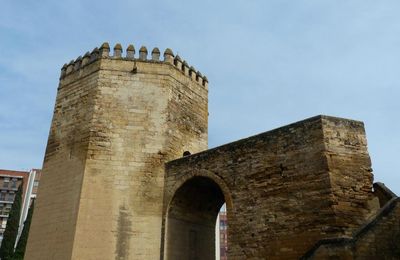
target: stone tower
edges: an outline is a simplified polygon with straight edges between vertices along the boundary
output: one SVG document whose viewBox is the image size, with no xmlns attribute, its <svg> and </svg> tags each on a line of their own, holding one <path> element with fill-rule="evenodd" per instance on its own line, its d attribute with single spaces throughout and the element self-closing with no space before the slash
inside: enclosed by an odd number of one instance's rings
<svg viewBox="0 0 400 260">
<path fill-rule="evenodd" d="M 108 43 L 63 66 L 57 96 L 43 167 L 43 174 L 30 233 L 25 259 L 86 259 L 160 259 L 165 162 L 182 157 L 184 152 L 197 152 L 207 149 L 208 97 L 207 79 L 167 48 L 161 61 L 159 48 L 154 48 L 149 58 L 146 47 L 141 47 L 137 56 L 133 45 L 129 45 L 124 56 L 121 44 L 116 44 L 112 55 Z"/>
</svg>

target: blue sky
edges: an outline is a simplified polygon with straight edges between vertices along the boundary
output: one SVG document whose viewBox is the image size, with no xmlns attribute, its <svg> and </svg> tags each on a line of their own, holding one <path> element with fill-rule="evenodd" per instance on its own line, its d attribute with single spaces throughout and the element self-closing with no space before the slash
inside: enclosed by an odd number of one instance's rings
<svg viewBox="0 0 400 260">
<path fill-rule="evenodd" d="M 400 173 L 396 162 L 400 154 L 400 86 L 400 2 L 396 0 L 377 1 L 367 0 L 315 0 L 181 1 L 166 0 L 162 1 L 95 1 L 3 0 L 0 16 L 0 168 L 13 169 L 28 169 L 34 167 L 41 167 L 54 104 L 60 69 L 62 65 L 108 40 L 112 46 L 119 41 L 125 47 L 132 42 L 137 48 L 142 45 L 164 49 L 168 46 L 207 76 L 210 82 L 210 105 L 209 142 L 212 147 L 262 132 L 316 115 L 323 114 L 360 120 L 365 122 L 370 151 L 376 181 L 383 181 L 400 195 Z"/>
</svg>

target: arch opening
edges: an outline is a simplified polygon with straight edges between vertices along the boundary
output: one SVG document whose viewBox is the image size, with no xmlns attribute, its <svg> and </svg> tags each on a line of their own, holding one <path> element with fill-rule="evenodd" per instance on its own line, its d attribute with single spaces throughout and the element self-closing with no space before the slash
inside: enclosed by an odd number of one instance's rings
<svg viewBox="0 0 400 260">
<path fill-rule="evenodd" d="M 224 194 L 222 190 L 216 182 L 209 178 L 201 176 L 195 176 L 184 183 L 176 192 L 169 206 L 166 221 L 166 259 L 171 260 L 183 259 L 204 260 L 215 259 L 216 255 L 215 247 L 216 245 L 216 221 L 221 208 L 225 201 Z"/>
</svg>

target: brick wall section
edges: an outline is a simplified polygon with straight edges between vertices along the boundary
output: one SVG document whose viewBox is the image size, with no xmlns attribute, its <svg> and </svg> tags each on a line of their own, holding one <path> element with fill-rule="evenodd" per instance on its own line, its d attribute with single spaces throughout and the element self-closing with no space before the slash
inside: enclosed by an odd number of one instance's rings
<svg viewBox="0 0 400 260">
<path fill-rule="evenodd" d="M 144 61 L 114 57 L 103 57 L 95 62 L 67 75 L 61 81 L 56 103 L 55 114 L 49 139 L 41 185 L 39 189 L 38 201 L 28 245 L 27 259 L 108 259 L 160 259 L 162 213 L 164 178 L 164 162 L 181 157 L 184 151 L 198 152 L 207 149 L 208 92 L 207 87 L 195 81 L 171 64 L 159 61 Z M 84 72 L 88 70 L 93 70 L 92 74 Z"/>
<path fill-rule="evenodd" d="M 325 241 L 321 241 L 301 259 L 400 259 L 400 198 L 393 198 L 381 209 L 375 217 L 354 234 L 352 238 L 339 238 Z"/>
<path fill-rule="evenodd" d="M 357 175 L 361 173 L 357 170 L 364 168 L 368 169 L 370 165 L 366 151 L 365 142 L 356 142 L 350 147 L 345 144 L 359 139 L 365 140 L 362 124 L 348 120 L 319 116 L 245 139 L 168 163 L 164 209 L 166 221 L 168 224 L 168 212 L 174 204 L 173 198 L 176 191 L 184 182 L 194 176 L 205 176 L 218 183 L 225 196 L 229 224 L 228 235 L 228 259 L 265 259 L 265 255 L 270 259 L 296 259 L 321 238 L 330 237 L 345 233 L 343 222 L 338 223 L 336 205 L 345 199 L 336 189 L 336 172 L 343 169 L 345 173 Z M 361 195 L 360 200 L 368 196 L 372 185 L 370 178 L 359 178 L 361 190 L 352 188 L 354 177 L 349 177 L 349 182 L 341 182 L 342 188 L 351 199 Z M 332 163 L 332 159 L 328 158 L 328 154 L 341 159 L 345 155 L 352 154 L 351 160 L 336 167 Z M 331 127 L 336 124 L 340 125 L 340 130 L 343 135 L 339 137 L 332 137 Z M 359 205 L 349 204 L 349 210 L 366 211 Z M 354 220 L 347 217 L 348 227 L 352 228 Z M 166 256 L 170 251 L 175 249 L 166 247 Z M 166 234 L 166 245 L 171 237 Z"/>
</svg>

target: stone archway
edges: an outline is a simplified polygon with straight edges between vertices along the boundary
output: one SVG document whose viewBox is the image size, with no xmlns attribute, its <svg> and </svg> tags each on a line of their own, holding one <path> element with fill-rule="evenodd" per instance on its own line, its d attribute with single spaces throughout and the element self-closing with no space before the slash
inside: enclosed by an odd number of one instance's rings
<svg viewBox="0 0 400 260">
<path fill-rule="evenodd" d="M 172 260 L 179 259 L 202 260 L 215 259 L 215 226 L 218 213 L 221 207 L 225 202 L 230 200 L 224 198 L 229 196 L 225 195 L 224 188 L 211 178 L 203 176 L 192 176 L 183 183 L 176 191 L 169 204 L 166 220 L 165 259 Z"/>
</svg>

